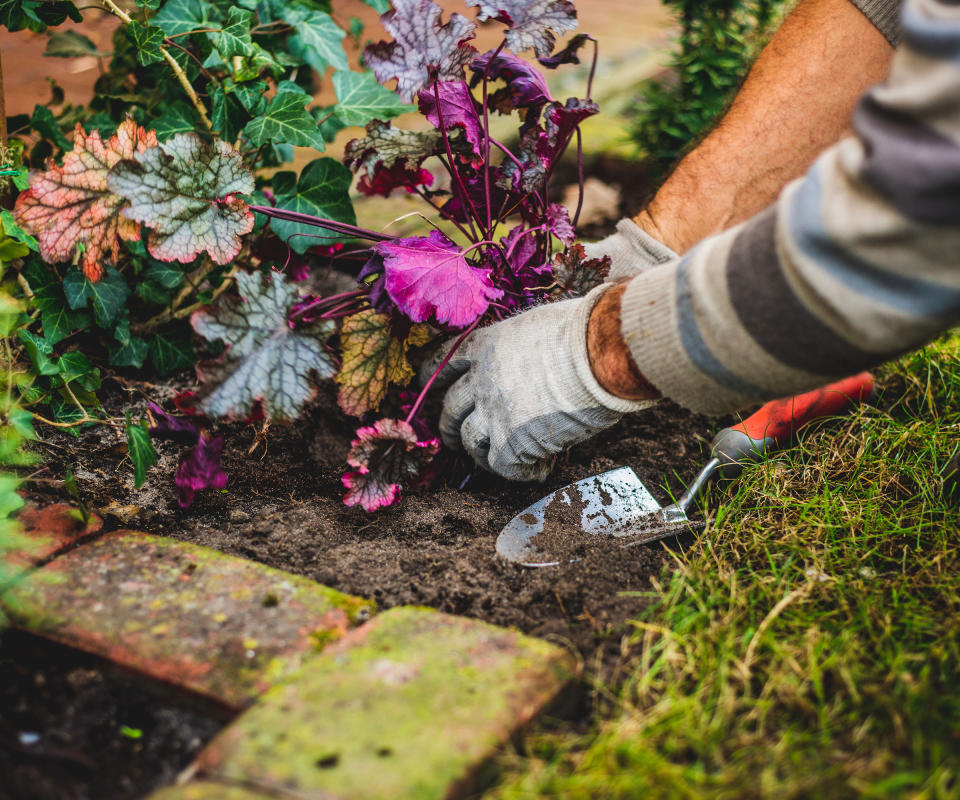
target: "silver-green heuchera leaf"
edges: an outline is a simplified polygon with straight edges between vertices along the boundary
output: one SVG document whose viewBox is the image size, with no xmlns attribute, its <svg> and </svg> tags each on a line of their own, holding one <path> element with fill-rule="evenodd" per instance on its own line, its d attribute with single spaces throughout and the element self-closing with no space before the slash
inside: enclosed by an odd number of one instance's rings
<svg viewBox="0 0 960 800">
<path fill-rule="evenodd" d="M 336 364 L 324 344 L 335 329 L 334 322 L 324 320 L 291 328 L 289 317 L 291 308 L 300 298 L 295 286 L 286 282 L 280 274 L 274 273 L 269 278 L 257 273 L 239 272 L 236 278 L 242 301 L 226 299 L 211 310 L 194 312 L 191 321 L 195 331 L 208 340 L 220 340 L 229 347 L 220 359 L 198 365 L 198 375 L 205 386 L 199 402 L 200 409 L 211 417 L 248 418 L 260 402 L 267 418 L 274 421 L 294 419 L 314 392 L 313 374 L 319 379 L 330 378 L 336 373 Z"/>
<path fill-rule="evenodd" d="M 224 141 L 203 142 L 195 133 L 179 133 L 163 143 L 116 164 L 107 176 L 107 185 L 110 191 L 125 198 L 129 205 L 121 212 L 129 219 L 143 223 L 151 229 L 147 244 L 150 255 L 159 260 L 189 262 L 205 250 L 216 264 L 226 264 L 235 257 L 241 246 L 240 237 L 253 229 L 254 217 L 247 204 L 236 195 L 253 193 L 254 177 L 243 165 L 240 154 Z"/>
</svg>

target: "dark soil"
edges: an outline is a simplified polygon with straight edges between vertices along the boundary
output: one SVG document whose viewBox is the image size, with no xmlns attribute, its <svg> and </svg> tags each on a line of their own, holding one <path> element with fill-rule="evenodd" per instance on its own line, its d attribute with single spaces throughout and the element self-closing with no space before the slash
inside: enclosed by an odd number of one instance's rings
<svg viewBox="0 0 960 800">
<path fill-rule="evenodd" d="M 194 696 L 149 693 L 141 683 L 98 658 L 15 632 L 4 632 L 0 638 L 0 800 L 123 800 L 142 797 L 156 788 L 171 783 L 205 744 L 229 719 Z"/>
<path fill-rule="evenodd" d="M 271 427 L 263 438 L 255 425 L 225 425 L 224 467 L 231 476 L 227 491 L 202 493 L 189 510 L 179 509 L 173 479 L 180 446 L 159 442 L 160 463 L 139 492 L 132 488 L 132 470 L 119 434 L 105 425 L 89 429 L 76 438 L 58 432 L 48 435 L 42 445 L 48 477 L 56 478 L 73 469 L 85 502 L 104 516 L 108 527 L 131 527 L 204 545 L 304 575 L 340 590 L 374 599 L 382 609 L 403 604 L 422 605 L 515 628 L 568 643 L 590 664 L 605 664 L 598 677 L 613 682 L 620 667 L 622 634 L 647 601 L 642 594 L 670 560 L 665 547 L 683 546 L 683 537 L 627 549 L 600 542 L 582 549 L 582 562 L 537 570 L 510 564 L 495 556 L 494 544 L 503 525 L 529 505 L 564 484 L 623 465 L 632 466 L 661 503 L 678 494 L 705 459 L 702 437 L 709 439 L 717 423 L 665 404 L 630 419 L 561 457 L 546 484 L 512 484 L 441 455 L 438 486 L 406 494 L 400 504 L 372 515 L 342 505 L 344 460 L 356 422 L 338 412 L 332 390 L 326 388 L 306 420 L 289 427 Z M 172 410 L 173 387 L 125 383 L 125 392 L 106 393 L 105 402 L 119 412 L 125 403 L 142 409 L 147 395 Z"/>
</svg>

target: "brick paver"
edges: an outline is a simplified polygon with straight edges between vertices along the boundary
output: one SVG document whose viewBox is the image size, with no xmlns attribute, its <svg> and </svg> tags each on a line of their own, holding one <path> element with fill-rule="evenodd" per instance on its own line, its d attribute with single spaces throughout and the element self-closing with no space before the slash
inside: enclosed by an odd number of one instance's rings
<svg viewBox="0 0 960 800">
<path fill-rule="evenodd" d="M 423 609 L 399 608 L 385 612 L 326 650 L 286 682 L 273 688 L 215 739 L 198 758 L 199 779 L 224 785 L 251 787 L 268 795 L 316 800 L 392 798 L 446 798 L 460 796 L 475 784 L 480 768 L 516 731 L 551 705 L 575 677 L 572 659 L 561 648 L 507 629 Z M 174 793 L 163 800 L 183 800 L 188 795 Z"/>
<path fill-rule="evenodd" d="M 13 552 L 4 556 L 10 561 L 28 566 L 32 566 L 55 556 L 96 535 L 103 527 L 103 520 L 95 514 L 90 513 L 85 520 L 79 509 L 65 503 L 58 503 L 40 507 L 28 501 L 17 514 L 17 520 L 23 533 L 36 542 L 27 553 Z"/>
<path fill-rule="evenodd" d="M 231 707 L 240 708 L 372 614 L 373 604 L 284 572 L 198 546 L 136 532 L 118 530 L 66 553 L 35 572 L 41 579 L 22 583 L 12 589 L 17 609 L 11 616 L 14 626 L 99 655 L 157 678 L 198 692 Z"/>
</svg>

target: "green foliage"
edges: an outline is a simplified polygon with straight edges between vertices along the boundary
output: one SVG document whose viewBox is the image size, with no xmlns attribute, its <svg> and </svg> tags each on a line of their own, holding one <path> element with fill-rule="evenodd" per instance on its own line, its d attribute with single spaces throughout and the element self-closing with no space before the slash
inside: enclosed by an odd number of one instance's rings
<svg viewBox="0 0 960 800">
<path fill-rule="evenodd" d="M 682 27 L 668 65 L 668 77 L 651 79 L 642 84 L 639 91 L 642 99 L 630 132 L 632 140 L 662 173 L 715 124 L 734 95 L 761 46 L 788 4 L 788 0 L 663 0 L 677 15 Z"/>
<path fill-rule="evenodd" d="M 148 431 L 146 421 L 132 422 L 128 413 L 126 420 L 125 429 L 129 454 L 134 467 L 134 482 L 135 488 L 139 489 L 145 482 L 148 468 L 157 465 L 157 455 L 155 451 Z"/>
<path fill-rule="evenodd" d="M 96 397 L 104 371 L 149 368 L 162 376 L 193 367 L 196 359 L 189 313 L 225 290 L 234 273 L 215 261 L 254 271 L 262 267 L 258 250 L 297 232 L 301 226 L 279 222 L 258 228 L 258 241 L 241 244 L 236 235 L 247 231 L 251 219 L 243 201 L 255 188 L 248 178 L 230 183 L 224 175 L 249 175 L 291 160 L 296 145 L 321 150 L 342 128 L 393 117 L 410 109 L 365 72 L 352 69 L 343 44 L 359 47 L 360 28 L 350 23 L 351 41 L 332 15 L 329 1 L 301 0 L 287 3 L 246 0 L 139 0 L 122 8 L 131 16 L 116 29 L 111 46 L 98 47 L 81 30 L 51 31 L 45 55 L 59 60 L 95 56 L 106 64 L 87 107 L 71 104 L 52 80 L 52 97 L 27 115 L 8 118 L 9 146 L 0 149 L 0 193 L 11 199 L 28 188 L 29 169 L 48 169 L 49 157 L 59 164 L 71 148 L 76 124 L 108 141 L 128 117 L 155 134 L 162 148 L 146 158 L 186 157 L 210 168 L 191 172 L 200 181 L 215 176 L 216 185 L 197 184 L 187 195 L 172 183 L 143 184 L 125 219 L 145 223 L 140 241 L 122 233 L 116 247 L 100 256 L 82 238 L 59 254 L 63 263 L 44 263 L 33 235 L 16 224 L 10 211 L 0 210 L 0 259 L 3 341 L 14 375 L 3 385 L 7 406 L 3 451 L 19 452 L 12 434 L 27 435 L 34 410 L 72 434 L 87 425 L 106 421 L 125 431 L 138 487 L 151 461 L 143 427 L 106 419 Z M 354 223 L 349 171 L 331 159 L 318 159 L 298 173 L 284 170 L 255 187 L 272 188 L 280 206 Z M 11 30 L 42 30 L 91 12 L 61 0 L 0 0 L 0 24 Z M 209 247 L 201 253 L 182 249 L 181 226 L 211 231 Z M 329 69 L 338 104 L 318 108 L 312 98 Z M 126 159 L 111 180 L 136 184 L 141 154 Z M 318 241 L 294 236 L 289 243 L 304 255 Z M 382 14 L 390 5 L 384 0 L 369 3 Z M 62 69 L 62 62 L 51 62 L 51 74 Z M 207 129 L 200 106 L 212 123 Z M 209 195 L 222 187 L 227 196 Z"/>
</svg>

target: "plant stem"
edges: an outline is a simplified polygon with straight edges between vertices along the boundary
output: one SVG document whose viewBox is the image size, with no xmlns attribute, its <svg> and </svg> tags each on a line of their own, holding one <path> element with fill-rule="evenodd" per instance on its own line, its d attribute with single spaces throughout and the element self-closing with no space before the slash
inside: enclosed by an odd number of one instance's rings
<svg viewBox="0 0 960 800">
<path fill-rule="evenodd" d="M 353 225 L 315 216 L 275 208 L 270 206 L 250 205 L 249 208 L 253 211 L 267 216 L 321 228 L 357 238 L 373 241 L 395 241 L 398 237 L 387 234 L 380 233 Z"/>
<path fill-rule="evenodd" d="M 466 228 L 458 221 L 450 216 L 444 214 L 441 207 L 436 204 L 419 186 L 414 186 L 414 191 L 426 202 L 440 214 L 441 218 L 449 221 L 457 227 L 463 235 L 469 239 L 470 235 Z"/>
<path fill-rule="evenodd" d="M 199 115 L 203 123 L 208 130 L 212 130 L 212 124 L 208 116 L 206 108 L 183 70 L 173 57 L 165 48 L 161 47 L 164 58 L 171 68 Z M 105 8 L 120 19 L 126 24 L 133 22 L 131 17 L 111 0 L 101 0 Z"/>
<path fill-rule="evenodd" d="M 442 107 L 439 91 L 439 83 L 435 79 L 433 88 L 436 103 L 439 127 L 445 147 L 448 162 L 447 166 L 451 176 L 460 190 L 465 208 L 468 208 L 473 218 L 482 229 L 483 225 L 478 212 L 468 194 L 459 171 L 455 168 L 455 164 L 449 139 L 444 123 Z M 468 216 L 474 240 L 478 238 L 474 229 L 473 220 Z"/>
<path fill-rule="evenodd" d="M 419 410 L 423 403 L 428 392 L 440 373 L 450 361 L 453 355 L 469 335 L 479 324 L 480 320 L 479 316 L 460 336 L 444 357 L 431 376 L 424 385 L 410 411 L 405 419 L 405 423 L 409 424 Z"/>
<path fill-rule="evenodd" d="M 584 200 L 584 184 L 582 135 L 579 124 L 576 129 L 577 143 L 577 158 L 578 180 L 578 201 L 575 213 L 572 222 L 573 229 L 576 229 Z"/>
<path fill-rule="evenodd" d="M 485 66 L 482 82 L 482 104 L 484 135 L 484 182 L 487 226 L 485 234 L 489 239 L 492 231 L 490 175 L 490 143 L 488 96 L 488 75 L 491 64 L 496 59 L 506 43 L 505 38 L 500 44 Z"/>
<path fill-rule="evenodd" d="M 206 78 L 217 86 L 220 85 L 219 80 L 205 68 L 202 61 L 191 51 L 187 48 L 173 41 L 169 37 L 164 40 L 164 44 L 175 47 L 180 50 L 197 64 L 201 72 Z"/>
<path fill-rule="evenodd" d="M 592 87 L 598 60 L 598 41 L 592 37 L 589 37 L 594 49 L 591 66 L 588 77 L 586 99 L 590 101 L 592 94 Z"/>
</svg>

